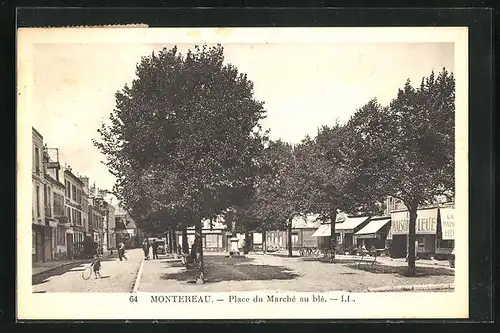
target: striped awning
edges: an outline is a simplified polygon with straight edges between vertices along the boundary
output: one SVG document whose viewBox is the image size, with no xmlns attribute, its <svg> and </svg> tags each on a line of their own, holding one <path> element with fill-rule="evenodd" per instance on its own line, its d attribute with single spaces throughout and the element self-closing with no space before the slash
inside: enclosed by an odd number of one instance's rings
<svg viewBox="0 0 500 333">
<path fill-rule="evenodd" d="M 379 230 L 388 224 L 392 220 L 389 218 L 385 219 L 371 220 L 365 227 L 358 231 L 355 235 L 358 238 L 376 238 L 376 235 Z"/>
<path fill-rule="evenodd" d="M 330 224 L 322 224 L 312 235 L 312 237 L 326 237 L 331 235 L 331 230 Z"/>
</svg>

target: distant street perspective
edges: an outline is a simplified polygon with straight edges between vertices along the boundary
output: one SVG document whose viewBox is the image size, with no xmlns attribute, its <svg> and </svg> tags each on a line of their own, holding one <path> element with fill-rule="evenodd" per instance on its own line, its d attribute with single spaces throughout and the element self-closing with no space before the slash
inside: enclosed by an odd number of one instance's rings
<svg viewBox="0 0 500 333">
<path fill-rule="evenodd" d="M 33 128 L 32 281 L 34 293 L 65 292 L 226 292 L 230 291 L 363 292 L 454 291 L 455 275 L 455 91 L 453 43 L 373 44 L 276 45 L 265 48 L 248 44 L 208 45 L 138 45 L 118 53 L 119 45 L 97 55 L 86 45 L 62 47 L 48 46 L 40 49 L 38 78 L 45 84 L 39 97 L 47 116 L 38 116 Z M 64 56 L 65 75 L 50 72 L 53 55 Z M 58 91 L 58 83 L 76 82 L 71 90 Z M 106 54 L 121 54 L 118 60 Z"/>
<path fill-rule="evenodd" d="M 97 278 L 93 275 L 86 279 L 82 277 L 84 269 L 90 266 L 91 260 L 71 261 L 64 265 L 59 265 L 50 269 L 39 269 L 39 272 L 33 276 L 33 293 L 58 292 L 116 292 L 127 293 L 132 291 L 143 256 L 142 251 L 135 249 L 126 253 L 128 260 L 120 261 L 116 254 L 106 256 L 102 261 L 101 277 Z"/>
</svg>

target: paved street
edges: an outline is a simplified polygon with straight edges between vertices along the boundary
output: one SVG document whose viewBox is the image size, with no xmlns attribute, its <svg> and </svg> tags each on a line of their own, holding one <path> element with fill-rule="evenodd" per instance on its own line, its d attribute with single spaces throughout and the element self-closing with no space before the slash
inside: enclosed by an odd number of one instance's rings
<svg viewBox="0 0 500 333">
<path fill-rule="evenodd" d="M 56 292 L 130 292 L 133 288 L 139 267 L 143 257 L 143 253 L 141 249 L 133 249 L 126 252 L 127 260 L 119 261 L 116 254 L 102 261 L 102 279 L 95 279 L 94 275 L 88 280 L 82 279 L 82 270 L 91 263 L 78 263 L 66 266 L 47 272 L 40 274 L 33 278 L 33 293 Z"/>
<path fill-rule="evenodd" d="M 403 275 L 407 267 L 375 265 L 374 269 L 370 271 L 369 265 L 363 263 L 360 269 L 353 268 L 352 263 L 347 260 L 343 263 L 333 264 L 322 262 L 318 259 L 294 257 L 290 258 L 278 255 L 251 254 L 239 259 L 226 258 L 224 253 L 211 253 L 205 255 L 207 284 L 201 285 L 194 284 L 195 272 L 185 269 L 178 260 L 168 259 L 151 260 L 145 262 L 139 287 L 139 291 L 146 292 L 216 292 L 270 290 L 277 291 L 324 292 L 338 290 L 357 292 L 362 292 L 372 288 L 403 285 L 452 284 L 454 280 L 454 271 L 445 267 L 419 267 L 420 276 L 411 278 Z"/>
</svg>

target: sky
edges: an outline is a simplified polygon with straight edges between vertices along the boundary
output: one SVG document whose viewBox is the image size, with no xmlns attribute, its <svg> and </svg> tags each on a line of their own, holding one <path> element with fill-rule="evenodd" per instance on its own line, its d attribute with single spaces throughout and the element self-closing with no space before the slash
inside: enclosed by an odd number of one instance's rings
<svg viewBox="0 0 500 333">
<path fill-rule="evenodd" d="M 268 115 L 261 125 L 271 130 L 271 137 L 294 143 L 300 142 L 306 135 L 314 136 L 321 125 L 333 125 L 337 119 L 343 124 L 358 109 L 371 99 L 376 97 L 384 106 L 391 101 L 408 78 L 417 87 L 423 77 L 446 67 L 448 71 L 454 71 L 454 43 L 334 43 L 302 44 L 280 43 L 240 44 L 223 44 L 226 62 L 233 64 L 254 83 L 254 94 L 256 99 L 263 102 Z M 93 145 L 92 139 L 99 139 L 97 129 L 107 120 L 115 105 L 114 94 L 135 78 L 135 66 L 142 58 L 163 47 L 172 48 L 174 44 L 105 43 L 44 43 L 35 45 L 33 54 L 35 111 L 33 125 L 42 135 L 49 148 L 59 148 L 61 165 L 70 165 L 76 174 L 88 176 L 97 187 L 111 190 L 115 180 L 101 162 L 105 159 Z M 194 48 L 194 44 L 176 44 L 181 53 Z"/>
</svg>

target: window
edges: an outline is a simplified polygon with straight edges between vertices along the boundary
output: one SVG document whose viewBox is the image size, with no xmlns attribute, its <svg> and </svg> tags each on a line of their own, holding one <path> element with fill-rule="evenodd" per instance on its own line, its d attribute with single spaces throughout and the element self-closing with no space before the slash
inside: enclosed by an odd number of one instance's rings
<svg viewBox="0 0 500 333">
<path fill-rule="evenodd" d="M 36 188 L 36 204 L 37 216 L 39 219 L 41 215 L 40 210 L 40 186 L 37 185 Z"/>
<path fill-rule="evenodd" d="M 40 152 L 38 147 L 35 147 L 35 167 L 36 173 L 40 174 L 41 170 L 40 169 Z"/>
<path fill-rule="evenodd" d="M 68 223 L 71 223 L 72 221 L 71 209 L 72 208 L 68 207 L 66 209 L 66 215 L 68 219 Z"/>
<path fill-rule="evenodd" d="M 44 206 L 47 207 L 48 205 L 47 198 L 48 200 L 48 190 L 47 185 L 44 185 Z"/>
<path fill-rule="evenodd" d="M 65 214 L 64 205 L 64 197 L 61 195 L 57 193 L 54 193 L 54 214 L 57 216 L 62 216 Z"/>
<path fill-rule="evenodd" d="M 32 253 L 33 255 L 36 254 L 36 233 L 33 229 L 32 231 Z"/>
<path fill-rule="evenodd" d="M 65 182 L 66 190 L 66 196 L 69 198 L 71 198 L 71 184 L 70 182 L 66 180 Z"/>
<path fill-rule="evenodd" d="M 416 242 L 418 243 L 418 247 L 423 247 L 425 246 L 424 239 L 424 235 L 416 235 Z"/>
<path fill-rule="evenodd" d="M 50 208 L 51 206 L 52 208 L 52 189 L 49 185 L 48 190 L 48 195 L 47 202 Z"/>
<path fill-rule="evenodd" d="M 440 248 L 453 248 L 454 246 L 454 240 L 443 240 L 438 238 L 437 241 L 437 247 Z"/>
<path fill-rule="evenodd" d="M 72 217 L 74 224 L 79 225 L 81 225 L 81 219 L 78 218 L 81 218 L 81 215 L 79 215 L 80 212 L 78 210 L 74 209 L 72 209 Z"/>
<path fill-rule="evenodd" d="M 66 243 L 66 239 L 65 228 L 61 227 L 58 227 L 57 230 L 57 245 L 65 245 Z"/>
<path fill-rule="evenodd" d="M 219 246 L 218 237 L 221 235 L 213 234 L 206 234 L 204 237 L 204 247 L 213 248 L 215 248 Z"/>
<path fill-rule="evenodd" d="M 72 185 L 72 198 L 75 202 L 76 200 L 76 186 L 74 185 Z"/>
</svg>

